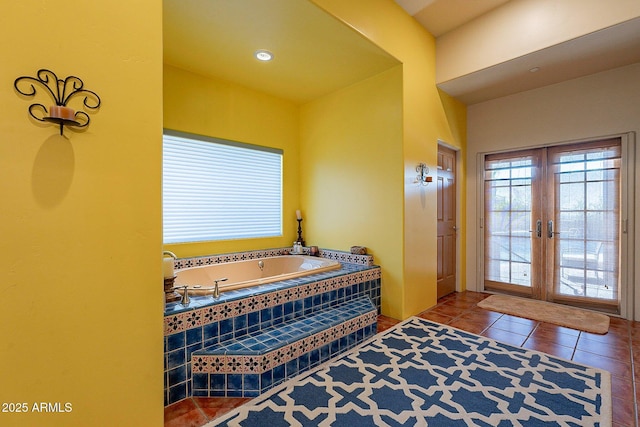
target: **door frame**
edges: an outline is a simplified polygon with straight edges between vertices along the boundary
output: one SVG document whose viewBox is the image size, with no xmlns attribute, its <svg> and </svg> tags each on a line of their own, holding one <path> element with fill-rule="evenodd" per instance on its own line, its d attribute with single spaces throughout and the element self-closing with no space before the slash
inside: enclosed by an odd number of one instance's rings
<svg viewBox="0 0 640 427">
<path fill-rule="evenodd" d="M 475 222 L 476 232 L 476 255 L 478 260 L 484 260 L 485 253 L 484 226 L 484 208 L 485 204 L 484 191 L 484 168 L 485 156 L 492 154 L 524 150 L 589 142 L 613 138 L 620 138 L 622 146 L 621 181 L 621 207 L 620 216 L 621 220 L 620 249 L 621 262 L 620 269 L 620 317 L 631 320 L 640 320 L 640 283 L 634 288 L 635 266 L 634 244 L 636 232 L 635 223 L 635 155 L 635 132 L 623 133 L 530 146 L 516 147 L 509 147 L 508 149 L 483 152 L 478 153 L 476 159 L 477 172 L 476 179 L 476 207 L 477 217 Z M 484 284 L 485 270 L 484 261 L 477 263 L 476 274 L 477 289 L 481 292 L 486 292 Z"/>
<path fill-rule="evenodd" d="M 443 140 L 438 139 L 437 144 L 455 152 L 455 164 L 456 168 L 455 173 L 456 189 L 455 200 L 456 204 L 455 215 L 455 220 L 457 229 L 455 242 L 456 246 L 456 259 L 455 272 L 456 276 L 455 281 L 455 292 L 462 292 L 461 279 L 463 272 L 461 268 L 462 263 L 461 262 L 463 254 L 461 242 L 465 241 L 460 237 L 464 235 L 462 228 L 462 219 L 461 210 L 462 192 L 461 175 L 463 164 L 461 149 L 450 144 Z"/>
</svg>

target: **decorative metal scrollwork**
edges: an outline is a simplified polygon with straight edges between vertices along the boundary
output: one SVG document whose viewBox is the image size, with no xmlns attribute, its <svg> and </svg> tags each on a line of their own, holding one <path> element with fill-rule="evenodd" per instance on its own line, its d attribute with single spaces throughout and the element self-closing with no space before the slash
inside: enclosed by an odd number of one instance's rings
<svg viewBox="0 0 640 427">
<path fill-rule="evenodd" d="M 18 77 L 14 82 L 14 87 L 21 95 L 32 97 L 36 95 L 37 87 L 45 88 L 56 104 L 48 109 L 45 105 L 38 103 L 31 104 L 28 109 L 31 117 L 40 122 L 50 122 L 59 124 L 61 136 L 63 132 L 63 126 L 73 126 L 81 128 L 88 126 L 90 119 L 89 115 L 83 111 L 74 111 L 66 106 L 71 98 L 84 95 L 83 106 L 90 110 L 97 110 L 101 103 L 100 97 L 94 92 L 84 88 L 83 80 L 75 76 L 69 76 L 64 79 L 60 79 L 52 71 L 45 69 L 39 69 L 35 77 L 27 76 Z"/>
<path fill-rule="evenodd" d="M 425 163 L 419 163 L 416 167 L 416 169 L 415 169 L 418 174 L 415 181 L 417 183 L 424 186 L 428 185 L 429 182 L 431 182 L 431 177 L 428 176 L 429 172 L 429 168 L 427 167 Z"/>
</svg>

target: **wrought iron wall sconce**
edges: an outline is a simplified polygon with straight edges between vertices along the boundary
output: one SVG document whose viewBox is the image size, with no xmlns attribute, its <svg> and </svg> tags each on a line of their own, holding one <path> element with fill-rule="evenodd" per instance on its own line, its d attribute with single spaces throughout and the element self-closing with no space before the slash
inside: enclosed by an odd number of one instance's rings
<svg viewBox="0 0 640 427">
<path fill-rule="evenodd" d="M 95 92 L 85 89 L 83 81 L 75 76 L 68 76 L 63 80 L 58 78 L 52 71 L 45 69 L 39 69 L 35 77 L 27 76 L 18 77 L 14 82 L 14 87 L 22 96 L 33 97 L 37 93 L 36 85 L 45 89 L 51 96 L 56 104 L 46 108 L 44 104 L 36 103 L 29 105 L 29 113 L 36 121 L 54 123 L 59 125 L 61 135 L 63 135 L 63 126 L 71 126 L 81 128 L 88 126 L 90 119 L 87 113 L 83 111 L 75 111 L 67 105 L 71 98 L 77 96 L 84 96 L 83 105 L 90 110 L 95 110 L 99 108 L 101 101 L 99 97 Z M 22 90 L 19 86 L 23 86 Z"/>
<path fill-rule="evenodd" d="M 428 185 L 428 183 L 432 182 L 433 178 L 430 176 L 428 176 L 429 170 L 425 163 L 419 163 L 416 167 L 415 171 L 419 173 L 418 174 L 416 178 L 416 183 L 419 183 L 424 186 Z"/>
</svg>

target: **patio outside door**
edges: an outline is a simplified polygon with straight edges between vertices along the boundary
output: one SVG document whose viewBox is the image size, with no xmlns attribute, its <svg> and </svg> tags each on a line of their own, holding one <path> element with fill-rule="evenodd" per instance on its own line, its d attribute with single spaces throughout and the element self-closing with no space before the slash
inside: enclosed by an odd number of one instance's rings
<svg viewBox="0 0 640 427">
<path fill-rule="evenodd" d="M 620 278 L 620 192 L 621 142 L 617 139 L 490 155 L 485 157 L 484 170 L 484 253 L 484 289 L 597 309 L 615 313 L 619 312 Z"/>
</svg>

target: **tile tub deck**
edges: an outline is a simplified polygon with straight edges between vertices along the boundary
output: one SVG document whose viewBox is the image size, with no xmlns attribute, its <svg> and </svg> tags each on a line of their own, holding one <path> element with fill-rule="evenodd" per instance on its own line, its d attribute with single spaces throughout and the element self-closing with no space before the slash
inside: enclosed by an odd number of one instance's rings
<svg viewBox="0 0 640 427">
<path fill-rule="evenodd" d="M 352 347 L 376 332 L 375 321 L 380 309 L 380 270 L 379 266 L 343 263 L 342 269 L 224 293 L 216 301 L 211 297 L 192 297 L 189 306 L 185 307 L 178 303 L 167 304 L 164 320 L 165 350 L 164 358 L 165 374 L 165 406 L 192 396 L 254 397 L 287 378 L 302 372 Z M 336 323 L 329 318 L 323 332 L 315 328 L 310 335 L 299 335 L 297 340 L 285 343 L 287 328 L 297 321 L 316 319 L 322 312 L 332 311 L 336 320 L 342 311 L 353 311 L 352 316 Z M 269 332 L 274 340 L 272 347 L 261 349 L 263 354 L 229 353 L 229 347 L 240 340 L 250 340 L 262 332 Z M 216 354 L 217 349 L 226 345 L 227 354 Z M 365 308 L 363 298 L 367 298 L 370 307 Z M 360 301 L 360 307 L 353 312 L 356 301 Z"/>
</svg>

